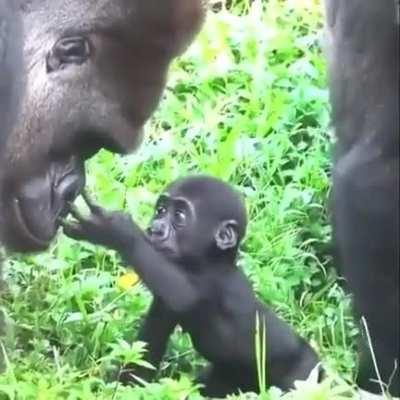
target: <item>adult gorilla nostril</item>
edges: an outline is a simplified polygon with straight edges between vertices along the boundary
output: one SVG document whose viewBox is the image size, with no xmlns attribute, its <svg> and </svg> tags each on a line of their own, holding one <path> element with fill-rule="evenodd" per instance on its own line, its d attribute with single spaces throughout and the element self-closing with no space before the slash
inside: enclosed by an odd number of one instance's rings
<svg viewBox="0 0 400 400">
<path fill-rule="evenodd" d="M 66 202 L 70 202 L 74 201 L 79 194 L 83 188 L 85 183 L 84 177 L 80 174 L 73 173 L 66 176 L 59 184 L 56 189 L 56 192 L 60 199 Z"/>
</svg>

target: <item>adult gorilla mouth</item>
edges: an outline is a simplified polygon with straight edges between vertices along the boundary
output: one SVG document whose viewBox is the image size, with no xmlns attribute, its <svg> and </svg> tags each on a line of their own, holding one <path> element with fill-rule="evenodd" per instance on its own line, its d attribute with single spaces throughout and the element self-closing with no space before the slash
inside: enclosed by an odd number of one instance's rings
<svg viewBox="0 0 400 400">
<path fill-rule="evenodd" d="M 82 163 L 75 160 L 70 160 L 66 162 L 53 162 L 42 175 L 29 179 L 16 187 L 11 187 L 8 192 L 3 198 L 1 206 L 3 210 L 0 226 L 2 237 L 2 241 L 9 250 L 21 252 L 35 252 L 47 249 L 55 236 L 59 227 L 59 220 L 69 212 L 69 205 L 81 192 L 85 184 L 85 175 Z"/>
<path fill-rule="evenodd" d="M 31 252 L 42 251 L 48 248 L 52 239 L 56 232 L 56 224 L 47 222 L 45 223 L 51 227 L 53 232 L 52 235 L 47 235 L 39 229 L 31 219 L 28 212 L 21 207 L 20 201 L 16 198 L 14 198 L 10 206 L 6 205 L 7 209 L 7 214 L 4 218 L 4 222 L 2 228 L 2 242 L 8 250 L 19 252 Z M 50 220 L 46 217 L 46 221 Z"/>
<path fill-rule="evenodd" d="M 39 237 L 39 233 L 34 232 L 34 228 L 28 227 L 28 222 L 27 222 L 20 205 L 20 202 L 16 197 L 13 202 L 13 211 L 15 216 L 15 220 L 19 226 L 21 235 L 25 236 L 25 240 L 22 242 L 27 243 L 29 242 L 38 249 L 43 249 L 47 248 L 51 239 L 47 238 L 43 238 L 43 239 Z"/>
</svg>

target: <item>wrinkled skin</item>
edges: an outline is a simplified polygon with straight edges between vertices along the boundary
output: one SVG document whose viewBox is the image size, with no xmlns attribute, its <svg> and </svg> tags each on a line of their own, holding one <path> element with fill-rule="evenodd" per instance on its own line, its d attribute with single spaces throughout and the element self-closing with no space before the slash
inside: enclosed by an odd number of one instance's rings
<svg viewBox="0 0 400 400">
<path fill-rule="evenodd" d="M 3 243 L 14 251 L 34 251 L 46 249 L 56 233 L 60 219 L 67 211 L 67 203 L 75 199 L 85 184 L 83 162 L 101 148 L 123 153 L 134 150 L 140 143 L 144 124 L 156 108 L 163 90 L 169 65 L 173 58 L 182 53 L 191 42 L 201 26 L 205 10 L 203 0 L 23 0 L 21 7 L 24 25 L 24 71 L 20 80 L 26 82 L 25 94 L 22 99 L 19 117 L 5 145 L 0 167 L 2 178 L 0 194 L 0 226 Z"/>
<path fill-rule="evenodd" d="M 391 384 L 390 391 L 392 395 L 400 396 L 400 381 L 399 366 L 395 372 L 395 361 L 399 362 L 399 147 L 399 25 L 398 2 L 391 0 L 327 0 L 327 36 L 330 48 L 330 69 L 333 116 L 338 142 L 334 178 L 333 202 L 335 235 L 338 253 L 337 261 L 352 293 L 357 314 L 366 318 L 379 370 L 384 384 Z M 360 347 L 360 367 L 358 382 L 362 388 L 375 393 L 380 392 L 380 386 L 372 380 L 377 378 L 369 348 L 364 337 Z"/>
</svg>

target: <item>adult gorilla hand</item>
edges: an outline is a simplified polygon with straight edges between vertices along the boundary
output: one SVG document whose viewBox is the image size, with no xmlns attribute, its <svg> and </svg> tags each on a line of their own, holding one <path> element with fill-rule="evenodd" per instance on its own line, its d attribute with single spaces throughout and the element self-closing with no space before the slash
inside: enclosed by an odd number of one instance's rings
<svg viewBox="0 0 400 400">
<path fill-rule="evenodd" d="M 71 238 L 78 240 L 84 240 L 97 245 L 101 245 L 117 251 L 121 251 L 131 246 L 137 233 L 140 232 L 140 228 L 134 223 L 131 217 L 127 214 L 119 212 L 110 212 L 95 204 L 89 197 L 85 191 L 82 195 L 90 211 L 90 215 L 85 218 L 72 203 L 70 213 L 75 219 L 75 221 L 63 221 L 62 224 L 64 233 Z"/>
</svg>

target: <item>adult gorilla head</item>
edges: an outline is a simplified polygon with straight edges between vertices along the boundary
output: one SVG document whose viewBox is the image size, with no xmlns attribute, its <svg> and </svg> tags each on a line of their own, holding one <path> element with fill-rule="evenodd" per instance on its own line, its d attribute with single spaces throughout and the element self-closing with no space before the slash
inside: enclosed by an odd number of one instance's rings
<svg viewBox="0 0 400 400">
<path fill-rule="evenodd" d="M 26 89 L 21 105 L 21 114 L 8 140 L 0 168 L 3 182 L 0 194 L 0 227 L 3 241 L 9 248 L 20 251 L 32 251 L 45 249 L 56 233 L 59 217 L 66 212 L 67 204 L 76 197 L 85 184 L 83 162 L 102 147 L 117 152 L 127 152 L 134 149 L 140 143 L 143 126 L 158 104 L 164 86 L 169 63 L 191 42 L 201 25 L 205 9 L 204 0 L 23 0 L 21 7 L 24 24 L 24 58 Z"/>
</svg>

